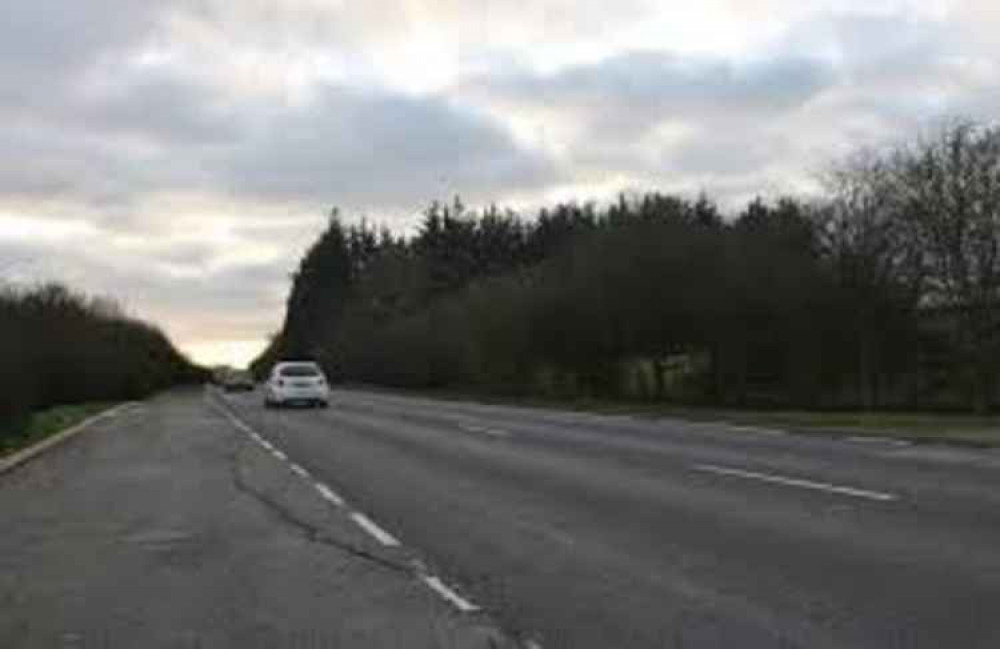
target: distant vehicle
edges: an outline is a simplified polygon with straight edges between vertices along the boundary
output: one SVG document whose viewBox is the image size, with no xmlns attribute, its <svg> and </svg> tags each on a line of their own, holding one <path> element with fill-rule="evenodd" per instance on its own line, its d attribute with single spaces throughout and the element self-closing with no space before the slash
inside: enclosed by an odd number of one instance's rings
<svg viewBox="0 0 1000 649">
<path fill-rule="evenodd" d="M 255 387 L 254 379 L 250 373 L 241 371 L 231 371 L 221 378 L 221 384 L 224 391 L 228 392 L 249 391 L 253 391 Z"/>
<path fill-rule="evenodd" d="M 270 377 L 265 386 L 265 407 L 272 407 L 297 404 L 309 406 L 327 407 L 329 402 L 329 389 L 327 381 L 321 369 L 316 363 L 304 361 L 287 361 L 278 363 L 273 367 Z"/>
</svg>

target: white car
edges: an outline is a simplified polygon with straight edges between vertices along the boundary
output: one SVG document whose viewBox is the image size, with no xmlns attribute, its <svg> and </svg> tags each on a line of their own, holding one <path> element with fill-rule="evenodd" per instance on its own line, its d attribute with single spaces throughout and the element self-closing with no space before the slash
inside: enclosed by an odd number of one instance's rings
<svg viewBox="0 0 1000 649">
<path fill-rule="evenodd" d="M 327 407 L 329 402 L 329 389 L 327 380 L 317 363 L 302 361 L 279 362 L 273 367 L 270 377 L 265 386 L 265 407 L 272 407 L 295 404 L 301 404 L 311 406 Z"/>
</svg>

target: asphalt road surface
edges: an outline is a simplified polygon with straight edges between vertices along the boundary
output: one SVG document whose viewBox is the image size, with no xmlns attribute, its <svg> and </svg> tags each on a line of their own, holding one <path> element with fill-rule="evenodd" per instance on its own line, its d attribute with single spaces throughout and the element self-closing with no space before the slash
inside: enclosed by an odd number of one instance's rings
<svg viewBox="0 0 1000 649">
<path fill-rule="evenodd" d="M 855 440 L 793 436 L 773 430 L 452 402 L 371 392 L 336 390 L 329 410 L 265 410 L 259 394 L 224 397 L 235 418 L 292 462 L 359 507 L 381 531 L 404 546 L 512 636 L 542 647 L 619 647 L 1000 648 L 1000 456 L 996 452 L 905 445 L 886 440 Z"/>
<path fill-rule="evenodd" d="M 385 547 L 354 522 L 355 507 L 333 505 L 323 493 L 334 494 L 328 486 L 290 471 L 290 464 L 256 442 L 209 404 L 201 390 L 170 393 L 102 420 L 69 441 L 0 476 L 0 648 L 115 649 L 119 648 L 232 649 L 409 648 L 482 649 L 515 646 L 501 635 L 485 611 L 461 613 L 427 583 L 448 594 L 439 575 L 417 569 L 407 547 Z"/>
<path fill-rule="evenodd" d="M 362 391 L 337 390 L 329 409 L 264 409 L 260 393 L 223 396 L 213 391 L 174 392 L 128 409 L 0 478 L 0 647 L 257 647 L 792 648 L 1000 648 L 1000 456 L 996 452 L 788 435 L 766 429 L 451 402 Z"/>
</svg>

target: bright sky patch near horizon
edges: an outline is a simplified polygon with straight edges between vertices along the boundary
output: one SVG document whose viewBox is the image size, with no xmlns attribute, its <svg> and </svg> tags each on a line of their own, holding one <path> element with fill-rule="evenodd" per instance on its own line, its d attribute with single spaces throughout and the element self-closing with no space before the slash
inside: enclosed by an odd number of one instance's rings
<svg viewBox="0 0 1000 649">
<path fill-rule="evenodd" d="M 130 312 L 160 323 L 177 344 L 199 362 L 245 364 L 280 325 L 291 271 L 334 205 L 347 215 L 407 230 L 430 201 L 460 194 L 467 204 L 530 206 L 562 198 L 603 200 L 620 191 L 659 190 L 708 194 L 732 205 L 755 196 L 802 192 L 825 162 L 854 148 L 894 140 L 952 114 L 992 120 L 1000 106 L 1000 10 L 992 1 L 904 0 L 706 0 L 701 2 L 534 0 L 278 0 L 254 3 L 217 0 L 8 2 L 0 26 L 0 143 L 0 281 L 61 280 L 85 291 L 117 297 Z"/>
</svg>

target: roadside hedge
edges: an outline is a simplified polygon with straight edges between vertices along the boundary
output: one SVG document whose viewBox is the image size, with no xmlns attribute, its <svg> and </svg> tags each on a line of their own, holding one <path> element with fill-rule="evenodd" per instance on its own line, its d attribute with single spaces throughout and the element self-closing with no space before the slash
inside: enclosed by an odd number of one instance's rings
<svg viewBox="0 0 1000 649">
<path fill-rule="evenodd" d="M 59 284 L 47 284 L 30 288 L 6 287 L 0 289 L 0 436 L 17 436 L 23 428 L 32 412 L 58 405 L 96 401 L 112 401 L 140 398 L 175 384 L 202 380 L 205 372 L 187 360 L 158 328 L 124 314 L 116 304 L 108 300 L 91 298 Z"/>
</svg>

